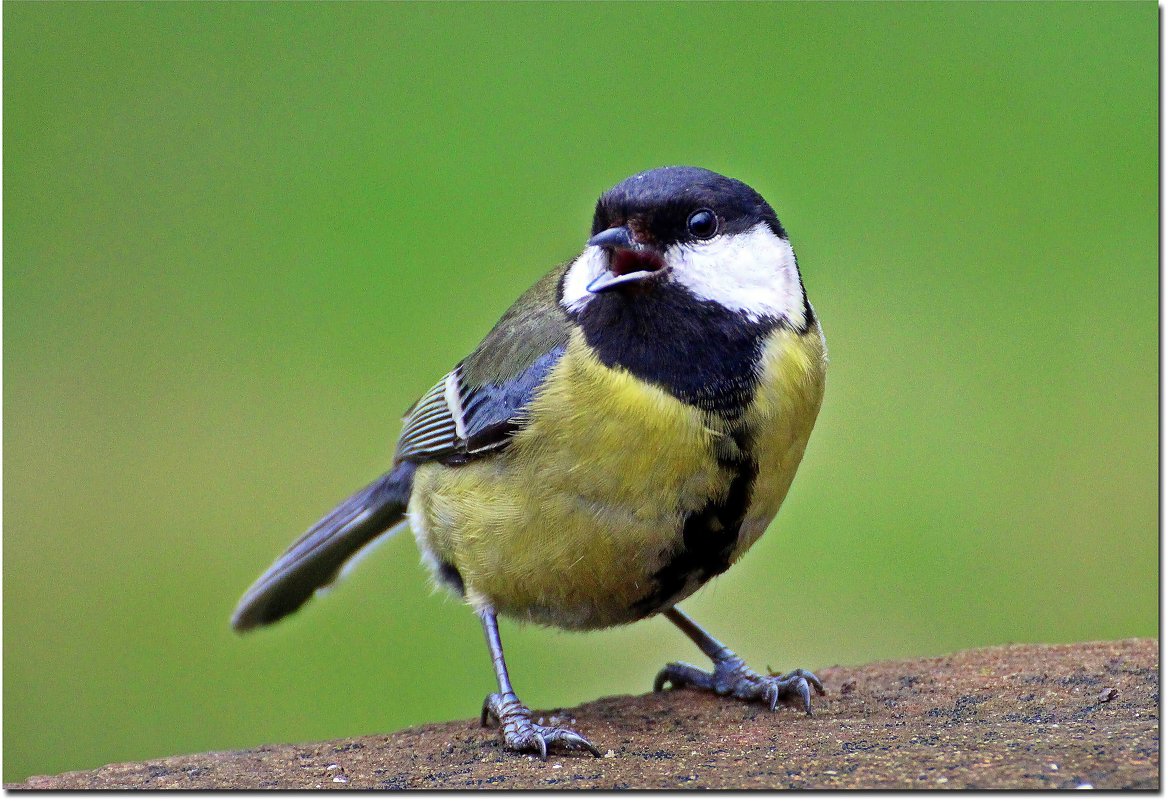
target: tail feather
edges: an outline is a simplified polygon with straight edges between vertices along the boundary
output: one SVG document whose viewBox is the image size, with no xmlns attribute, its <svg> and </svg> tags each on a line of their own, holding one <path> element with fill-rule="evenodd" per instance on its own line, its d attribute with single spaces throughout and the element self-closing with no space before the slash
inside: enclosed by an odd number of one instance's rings
<svg viewBox="0 0 1168 801">
<path fill-rule="evenodd" d="M 349 560 L 368 544 L 404 518 L 412 486 L 415 465 L 404 461 L 390 471 L 340 504 L 289 547 L 245 593 L 232 616 L 232 627 L 240 632 L 272 623 L 300 608 L 317 590 L 330 584 Z"/>
</svg>

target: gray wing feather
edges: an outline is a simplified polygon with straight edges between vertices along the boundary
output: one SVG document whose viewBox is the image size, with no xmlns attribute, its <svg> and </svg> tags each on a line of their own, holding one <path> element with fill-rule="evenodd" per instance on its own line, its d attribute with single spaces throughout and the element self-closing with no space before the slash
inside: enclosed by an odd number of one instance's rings
<svg viewBox="0 0 1168 801">
<path fill-rule="evenodd" d="M 462 461 L 506 446 L 514 433 L 524 422 L 526 409 L 551 369 L 563 354 L 564 347 L 558 346 L 542 356 L 512 380 L 499 384 L 491 383 L 471 387 L 463 380 L 460 366 L 446 376 L 420 399 L 408 414 L 397 448 L 397 459 L 415 461 Z"/>
<path fill-rule="evenodd" d="M 563 355 L 570 336 L 570 323 L 559 303 L 559 282 L 567 265 L 551 270 L 515 303 L 468 357 L 434 386 L 407 413 L 396 456 L 398 460 L 460 462 L 507 446 L 516 430 L 523 425 L 526 407 L 537 393 L 548 373 Z"/>
<path fill-rule="evenodd" d="M 233 616 L 232 625 L 238 631 L 244 631 L 273 622 L 298 609 L 319 589 L 330 584 L 353 556 L 403 519 L 411 492 L 415 465 L 404 461 L 388 473 L 344 501 L 293 543 L 249 589 L 239 603 Z"/>
<path fill-rule="evenodd" d="M 459 445 L 458 425 L 446 399 L 446 387 L 450 377 L 449 373 L 424 395 L 407 414 L 404 427 L 397 446 L 397 459 L 420 461 L 436 458 L 448 453 Z"/>
</svg>

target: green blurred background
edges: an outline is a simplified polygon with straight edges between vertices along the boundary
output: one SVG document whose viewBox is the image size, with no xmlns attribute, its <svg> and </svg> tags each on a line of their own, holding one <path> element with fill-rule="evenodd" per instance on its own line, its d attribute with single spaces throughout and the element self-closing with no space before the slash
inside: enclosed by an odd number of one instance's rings
<svg viewBox="0 0 1168 801">
<path fill-rule="evenodd" d="M 470 348 L 529 282 L 582 247 L 597 194 L 637 170 L 676 162 L 702 165 L 745 179 L 770 199 L 790 232 L 833 355 L 826 401 L 798 480 L 772 531 L 743 562 L 688 603 L 687 609 L 758 667 L 819 667 L 1016 641 L 1065 641 L 1157 635 L 1157 600 L 1157 7 L 1153 4 L 572 5 L 54 4 L 4 4 L 4 779 L 174 753 L 387 731 L 428 720 L 473 717 L 494 681 L 475 616 L 430 589 L 409 535 L 392 540 L 337 590 L 278 627 L 241 639 L 226 624 L 240 592 L 316 516 L 387 467 L 401 411 Z M 645 689 L 664 660 L 700 656 L 668 623 L 657 620 L 588 636 L 503 624 L 515 684 L 529 705 L 544 708 Z"/>
</svg>

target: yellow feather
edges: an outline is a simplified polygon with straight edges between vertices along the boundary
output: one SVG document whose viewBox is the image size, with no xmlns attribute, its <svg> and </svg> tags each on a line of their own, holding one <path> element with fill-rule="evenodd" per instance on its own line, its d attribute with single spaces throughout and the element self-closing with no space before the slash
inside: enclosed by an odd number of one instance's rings
<svg viewBox="0 0 1168 801">
<path fill-rule="evenodd" d="M 823 398 L 827 363 L 826 345 L 817 321 L 804 335 L 781 329 L 772 335 L 764 349 L 761 362 L 762 375 L 752 403 L 746 414 L 746 420 L 755 436 L 754 453 L 758 463 L 758 473 L 752 491 L 751 500 L 733 557 L 737 559 L 764 533 L 784 500 L 800 463 Z"/>
<path fill-rule="evenodd" d="M 679 546 L 684 516 L 727 494 L 731 475 L 715 458 L 715 448 L 725 447 L 724 422 L 623 371 L 601 365 L 578 331 L 527 412 L 527 422 L 504 452 L 457 467 L 428 464 L 417 469 L 411 503 L 412 520 L 434 555 L 459 569 L 471 603 L 492 605 L 501 614 L 569 628 L 597 628 L 634 620 L 633 604 L 653 590 L 652 575 Z M 739 556 L 763 531 L 784 497 L 807 440 L 822 396 L 825 356 L 818 328 L 804 337 L 779 331 L 764 349 L 762 380 L 746 418 L 755 431 L 761 471 L 742 535 L 750 537 L 734 553 Z"/>
</svg>

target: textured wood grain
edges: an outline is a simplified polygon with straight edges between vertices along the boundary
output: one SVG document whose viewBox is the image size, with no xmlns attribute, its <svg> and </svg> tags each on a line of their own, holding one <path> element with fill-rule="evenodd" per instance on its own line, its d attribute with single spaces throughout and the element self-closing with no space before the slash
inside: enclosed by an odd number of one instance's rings
<svg viewBox="0 0 1168 801">
<path fill-rule="evenodd" d="M 546 763 L 502 751 L 497 734 L 471 720 L 436 724 L 396 732 L 314 744 L 266 746 L 249 750 L 173 757 L 28 780 L 14 789 L 372 788 L 391 789 L 652 788 L 1159 788 L 1159 672 L 1157 640 L 1127 640 L 1052 646 L 1009 646 L 969 651 L 946 657 L 820 670 L 830 695 L 817 701 L 817 716 L 809 719 L 793 708 L 766 710 L 688 690 L 604 699 L 546 715 L 566 719 L 607 753 L 604 759 L 553 754 Z"/>
</svg>

